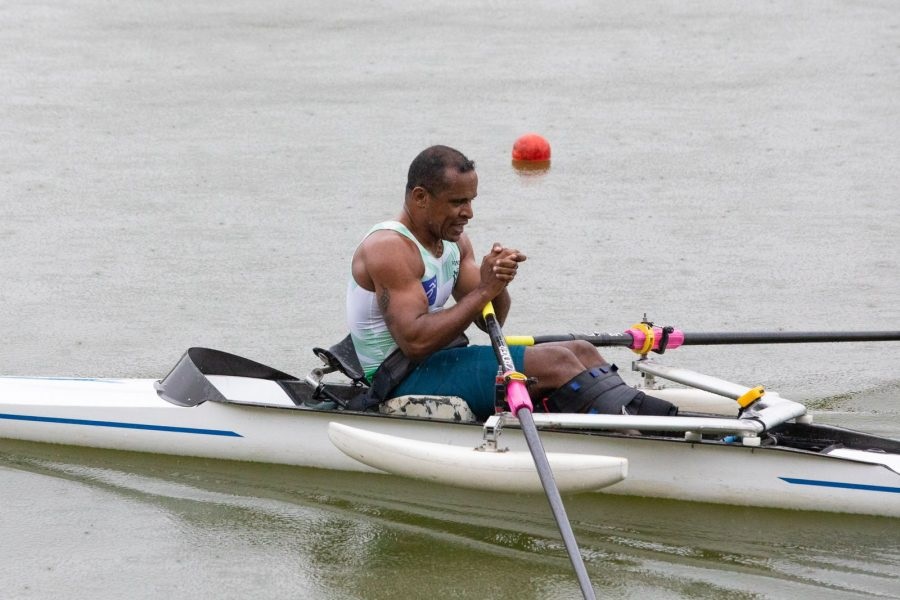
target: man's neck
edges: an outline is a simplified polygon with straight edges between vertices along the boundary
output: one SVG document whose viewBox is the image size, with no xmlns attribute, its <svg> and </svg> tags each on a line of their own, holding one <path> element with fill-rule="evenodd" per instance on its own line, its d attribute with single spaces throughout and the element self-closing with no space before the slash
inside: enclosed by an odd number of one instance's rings
<svg viewBox="0 0 900 600">
<path fill-rule="evenodd" d="M 443 255 L 444 246 L 443 239 L 434 237 L 428 234 L 427 229 L 417 227 L 409 210 L 408 206 L 404 205 L 404 212 L 400 214 L 397 220 L 407 228 L 419 242 L 423 246 L 434 256 L 438 258 Z"/>
</svg>

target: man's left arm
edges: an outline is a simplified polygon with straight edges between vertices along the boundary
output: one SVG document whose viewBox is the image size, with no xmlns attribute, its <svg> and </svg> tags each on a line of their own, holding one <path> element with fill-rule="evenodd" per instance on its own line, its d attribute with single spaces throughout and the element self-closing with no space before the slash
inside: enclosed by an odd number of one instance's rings
<svg viewBox="0 0 900 600">
<path fill-rule="evenodd" d="M 471 243 L 467 236 L 463 236 L 459 241 L 460 251 L 460 269 L 453 295 L 456 300 L 470 292 L 481 280 L 483 270 L 490 270 L 496 278 L 505 281 L 507 285 L 515 278 L 518 263 L 526 260 L 526 256 L 517 250 L 506 248 L 496 242 L 493 246 L 491 252 L 484 257 L 480 269 L 476 264 Z M 501 325 L 504 323 L 511 306 L 511 296 L 506 288 L 492 300 L 495 313 Z M 483 330 L 485 329 L 483 321 L 480 317 L 475 320 L 476 325 Z"/>
</svg>

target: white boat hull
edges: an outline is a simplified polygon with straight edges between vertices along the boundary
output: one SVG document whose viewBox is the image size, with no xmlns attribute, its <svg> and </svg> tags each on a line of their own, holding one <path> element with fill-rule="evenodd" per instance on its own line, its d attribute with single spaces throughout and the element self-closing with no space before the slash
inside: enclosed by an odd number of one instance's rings
<svg viewBox="0 0 900 600">
<path fill-rule="evenodd" d="M 339 470 L 379 472 L 338 450 L 328 437 L 328 424 L 332 422 L 410 440 L 472 448 L 482 443 L 482 425 L 343 411 L 307 410 L 293 406 L 275 382 L 239 378 L 229 383 L 228 402 L 205 402 L 193 407 L 178 407 L 159 398 L 151 380 L 87 380 L 0 378 L 0 438 L 143 452 L 274 463 Z M 839 512 L 900 517 L 900 474 L 886 466 L 850 456 L 839 456 L 780 447 L 753 447 L 709 441 L 693 442 L 672 438 L 543 430 L 540 437 L 548 453 L 623 457 L 628 460 L 628 477 L 602 490 L 611 493 L 739 505 Z M 505 428 L 501 442 L 513 452 L 528 453 L 527 445 L 518 428 Z"/>
</svg>

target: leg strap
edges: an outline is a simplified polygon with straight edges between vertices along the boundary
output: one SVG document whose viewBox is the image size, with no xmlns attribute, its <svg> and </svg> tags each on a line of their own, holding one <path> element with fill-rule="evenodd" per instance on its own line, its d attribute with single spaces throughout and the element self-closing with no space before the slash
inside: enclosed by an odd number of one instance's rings
<svg viewBox="0 0 900 600">
<path fill-rule="evenodd" d="M 603 414 L 672 415 L 677 414 L 677 407 L 668 402 L 648 396 L 626 384 L 618 374 L 616 364 L 605 364 L 598 367 L 586 370 L 579 374 L 548 396 L 545 401 L 545 408 L 551 412 L 595 413 Z"/>
</svg>

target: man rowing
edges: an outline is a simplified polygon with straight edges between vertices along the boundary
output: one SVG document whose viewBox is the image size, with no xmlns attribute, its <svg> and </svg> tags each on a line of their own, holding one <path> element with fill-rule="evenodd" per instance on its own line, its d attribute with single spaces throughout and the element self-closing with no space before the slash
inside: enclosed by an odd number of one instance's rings
<svg viewBox="0 0 900 600">
<path fill-rule="evenodd" d="M 496 243 L 477 265 L 471 242 L 463 230 L 472 217 L 478 182 L 474 164 L 457 150 L 446 146 L 431 146 L 420 153 L 410 164 L 403 207 L 394 220 L 378 223 L 369 230 L 353 255 L 347 295 L 347 316 L 352 342 L 376 401 L 404 395 L 454 395 L 465 399 L 476 416 L 483 420 L 495 412 L 496 359 L 491 345 L 468 345 L 464 333 L 471 323 L 479 324 L 482 309 L 491 301 L 502 325 L 511 306 L 508 287 L 527 258 L 521 251 Z M 516 368 L 535 382 L 528 389 L 537 408 L 557 412 L 582 412 L 668 415 L 678 412 L 671 403 L 647 396 L 627 385 L 590 342 L 575 340 L 528 347 L 514 346 L 510 348 Z M 451 295 L 456 303 L 445 306 Z"/>
</svg>

